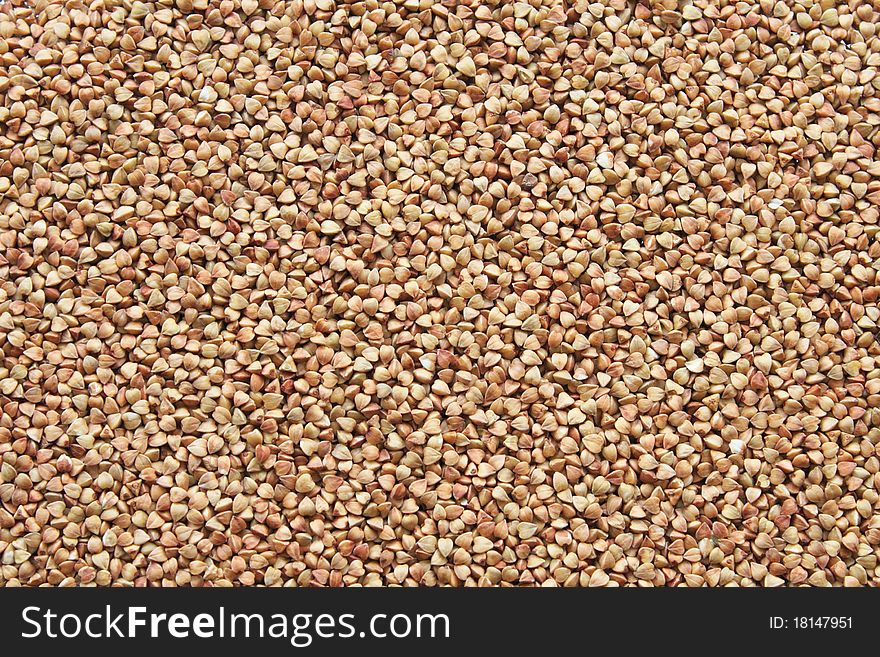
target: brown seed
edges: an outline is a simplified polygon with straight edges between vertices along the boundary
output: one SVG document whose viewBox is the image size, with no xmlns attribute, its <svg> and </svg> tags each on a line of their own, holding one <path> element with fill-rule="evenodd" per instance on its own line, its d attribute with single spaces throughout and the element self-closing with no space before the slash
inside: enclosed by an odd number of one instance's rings
<svg viewBox="0 0 880 657">
<path fill-rule="evenodd" d="M 9 1 L 0 8 L 0 586 L 372 586 L 877 586 L 880 423 L 880 247 L 876 147 L 878 9 L 865 1 L 806 3 L 606 0 L 592 3 L 433 3 L 427 21 L 418 3 L 290 2 L 132 2 L 125 11 Z"/>
</svg>

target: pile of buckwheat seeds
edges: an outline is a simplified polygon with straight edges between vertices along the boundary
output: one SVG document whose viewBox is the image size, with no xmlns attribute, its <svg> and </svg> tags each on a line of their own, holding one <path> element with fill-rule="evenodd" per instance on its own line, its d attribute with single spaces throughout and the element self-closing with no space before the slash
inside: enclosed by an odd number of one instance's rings
<svg viewBox="0 0 880 657">
<path fill-rule="evenodd" d="M 873 586 L 880 583 L 880 306 L 880 4 L 866 0 L 441 0 L 4 0 L 0 5 L 0 586 Z"/>
</svg>

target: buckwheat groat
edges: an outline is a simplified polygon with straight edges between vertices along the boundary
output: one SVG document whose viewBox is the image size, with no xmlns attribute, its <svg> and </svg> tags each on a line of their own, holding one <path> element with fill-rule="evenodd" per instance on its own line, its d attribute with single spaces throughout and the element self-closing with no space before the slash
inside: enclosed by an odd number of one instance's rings
<svg viewBox="0 0 880 657">
<path fill-rule="evenodd" d="M 879 582 L 880 384 L 880 160 L 880 6 L 863 0 L 530 0 L 365 0 L 3 0 L 0 4 L 0 586 L 874 586 Z"/>
</svg>

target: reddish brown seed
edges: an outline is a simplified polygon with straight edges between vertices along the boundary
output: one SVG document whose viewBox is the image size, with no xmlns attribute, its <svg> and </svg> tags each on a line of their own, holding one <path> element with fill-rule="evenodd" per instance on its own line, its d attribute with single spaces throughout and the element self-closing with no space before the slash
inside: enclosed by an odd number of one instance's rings
<svg viewBox="0 0 880 657">
<path fill-rule="evenodd" d="M 876 586 L 877 565 L 880 416 L 880 317 L 878 12 L 871 3 L 677 0 L 574 2 L 192 0 L 55 3 L 44 0 L 1 0 L 0 5 L 0 586 Z"/>
</svg>

